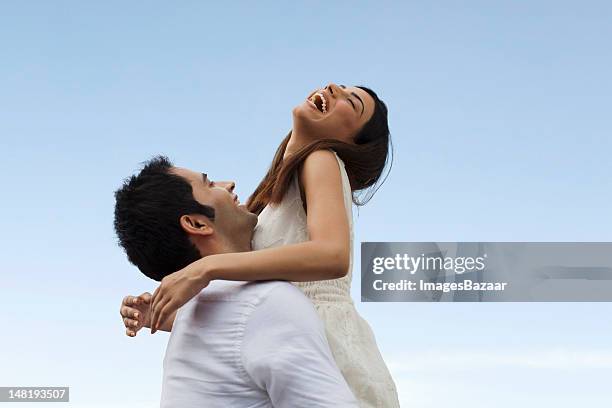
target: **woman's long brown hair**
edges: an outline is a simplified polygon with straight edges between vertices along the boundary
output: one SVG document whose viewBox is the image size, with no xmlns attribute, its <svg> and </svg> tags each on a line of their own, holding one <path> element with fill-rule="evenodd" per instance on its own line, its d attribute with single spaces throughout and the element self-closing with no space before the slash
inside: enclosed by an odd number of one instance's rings
<svg viewBox="0 0 612 408">
<path fill-rule="evenodd" d="M 248 200 L 247 205 L 249 211 L 259 214 L 266 205 L 280 203 L 288 189 L 293 176 L 299 169 L 308 155 L 317 150 L 328 149 L 335 151 L 344 163 L 353 193 L 353 202 L 357 205 L 363 205 L 368 202 L 384 181 L 386 176 L 378 183 L 387 164 L 390 163 L 388 169 L 387 176 L 391 168 L 392 160 L 387 159 L 392 148 L 387 119 L 387 107 L 372 90 L 365 87 L 360 87 L 373 97 L 376 105 L 372 116 L 355 137 L 355 144 L 347 143 L 334 139 L 322 139 L 309 144 L 283 160 L 286 149 L 291 136 L 291 132 L 283 139 L 276 152 L 271 165 L 263 179 Z M 363 200 L 358 193 L 365 192 Z M 364 190 L 370 188 L 369 192 Z"/>
</svg>

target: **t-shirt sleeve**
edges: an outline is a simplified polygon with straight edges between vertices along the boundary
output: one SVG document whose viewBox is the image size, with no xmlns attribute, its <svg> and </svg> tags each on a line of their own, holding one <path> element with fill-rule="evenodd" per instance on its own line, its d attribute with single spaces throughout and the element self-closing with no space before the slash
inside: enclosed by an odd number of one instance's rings
<svg viewBox="0 0 612 408">
<path fill-rule="evenodd" d="M 272 290 L 251 314 L 246 326 L 242 346 L 242 357 L 245 370 L 258 388 L 266 390 L 274 407 L 280 408 L 311 407 L 357 407 L 357 403 L 345 380 L 333 359 L 325 334 L 323 325 L 309 299 L 305 297 L 300 290 L 289 284 L 282 284 Z"/>
</svg>

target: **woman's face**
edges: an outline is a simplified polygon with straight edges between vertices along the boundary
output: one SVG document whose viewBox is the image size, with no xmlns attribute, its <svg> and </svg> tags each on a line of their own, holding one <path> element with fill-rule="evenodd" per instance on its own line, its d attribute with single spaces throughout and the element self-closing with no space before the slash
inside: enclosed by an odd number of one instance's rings
<svg viewBox="0 0 612 408">
<path fill-rule="evenodd" d="M 349 143 L 354 143 L 354 138 L 357 133 L 371 117 L 374 111 L 374 99 L 365 91 L 356 87 L 346 87 L 342 85 L 337 85 L 332 83 L 322 89 L 316 90 L 309 95 L 304 102 L 293 109 L 293 132 L 314 140 L 328 138 L 334 139 Z"/>
</svg>

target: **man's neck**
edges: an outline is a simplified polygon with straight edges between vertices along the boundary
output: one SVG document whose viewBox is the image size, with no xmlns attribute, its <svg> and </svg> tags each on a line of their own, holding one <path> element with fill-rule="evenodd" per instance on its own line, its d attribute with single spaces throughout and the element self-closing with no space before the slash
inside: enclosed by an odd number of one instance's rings
<svg viewBox="0 0 612 408">
<path fill-rule="evenodd" d="M 251 244 L 251 240 L 250 239 L 246 242 L 233 242 L 228 245 L 225 246 L 225 252 L 247 252 L 252 250 Z"/>
<path fill-rule="evenodd" d="M 211 247 L 205 248 L 200 248 L 200 253 L 215 254 L 227 253 L 246 252 L 251 251 L 251 236 L 242 236 L 237 237 L 232 237 L 232 239 L 221 239 L 213 243 Z"/>
</svg>

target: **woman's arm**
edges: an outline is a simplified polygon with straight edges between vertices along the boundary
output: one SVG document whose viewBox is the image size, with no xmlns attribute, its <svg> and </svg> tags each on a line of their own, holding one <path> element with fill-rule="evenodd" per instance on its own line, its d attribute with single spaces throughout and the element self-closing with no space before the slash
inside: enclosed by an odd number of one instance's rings
<svg viewBox="0 0 612 408">
<path fill-rule="evenodd" d="M 309 241 L 301 243 L 248 252 L 209 255 L 200 259 L 181 270 L 163 278 L 161 283 L 154 293 L 152 303 L 151 332 L 154 333 L 168 317 L 172 313 L 182 306 L 215 279 L 245 281 L 268 280 L 309 281 L 333 279 L 347 275 L 350 259 L 350 234 L 347 211 L 345 207 L 341 175 L 338 162 L 332 151 L 320 150 L 312 153 L 305 159 L 300 174 L 306 197 Z"/>
<path fill-rule="evenodd" d="M 312 281 L 339 278 L 345 276 L 348 271 L 350 255 L 350 235 L 347 215 L 344 200 L 341 175 L 338 162 L 333 152 L 326 150 L 319 150 L 312 153 L 305 159 L 300 175 L 305 194 L 308 211 L 307 224 L 310 240 L 302 243 L 248 252 L 210 255 L 195 262 L 193 266 L 198 263 L 202 274 L 207 275 L 204 279 L 209 281 L 214 279 L 247 281 L 262 280 Z"/>
</svg>

